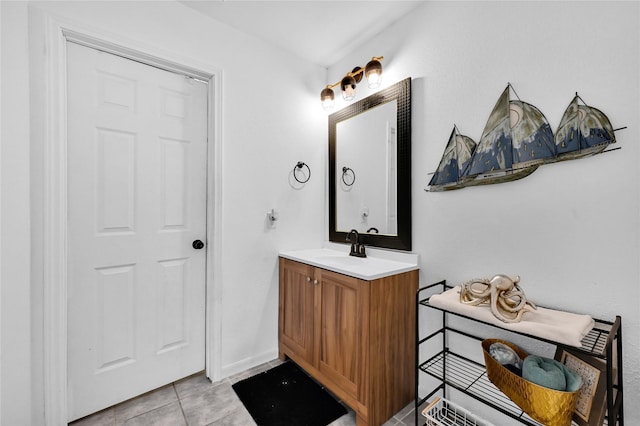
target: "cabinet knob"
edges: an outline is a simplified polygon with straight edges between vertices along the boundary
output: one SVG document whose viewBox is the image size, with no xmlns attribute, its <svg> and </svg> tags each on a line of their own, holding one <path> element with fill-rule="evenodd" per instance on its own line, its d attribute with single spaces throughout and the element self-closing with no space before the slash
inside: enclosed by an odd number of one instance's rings
<svg viewBox="0 0 640 426">
<path fill-rule="evenodd" d="M 306 277 L 306 281 L 309 282 L 311 281 L 311 277 Z"/>
<path fill-rule="evenodd" d="M 316 279 L 314 279 L 313 283 L 314 285 L 318 285 L 319 283 L 320 282 Z"/>
</svg>

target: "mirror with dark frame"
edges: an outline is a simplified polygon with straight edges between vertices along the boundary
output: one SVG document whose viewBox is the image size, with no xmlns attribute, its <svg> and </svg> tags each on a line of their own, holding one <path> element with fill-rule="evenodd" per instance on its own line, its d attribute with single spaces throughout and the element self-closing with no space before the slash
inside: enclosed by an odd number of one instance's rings
<svg viewBox="0 0 640 426">
<path fill-rule="evenodd" d="M 333 242 L 346 243 L 347 235 L 351 229 L 356 229 L 360 235 L 360 242 L 370 246 L 411 251 L 411 79 L 407 78 L 346 107 L 329 116 L 329 240 Z"/>
</svg>

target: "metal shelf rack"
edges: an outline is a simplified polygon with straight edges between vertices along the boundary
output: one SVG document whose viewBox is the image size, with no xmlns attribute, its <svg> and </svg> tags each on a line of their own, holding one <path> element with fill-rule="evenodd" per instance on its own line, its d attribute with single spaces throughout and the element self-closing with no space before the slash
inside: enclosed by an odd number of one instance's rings
<svg viewBox="0 0 640 426">
<path fill-rule="evenodd" d="M 419 422 L 419 408 L 441 390 L 443 398 L 448 398 L 449 387 L 455 389 L 526 425 L 539 426 L 540 424 L 525 413 L 488 379 L 484 365 L 455 352 L 448 347 L 448 334 L 453 333 L 471 339 L 482 341 L 483 337 L 471 334 L 458 327 L 451 326 L 448 316 L 454 316 L 500 329 L 504 331 L 562 347 L 567 346 L 557 342 L 526 334 L 511 331 L 477 319 L 444 310 L 429 304 L 429 296 L 436 293 L 438 289 L 442 292 L 452 288 L 444 280 L 421 288 L 417 291 L 416 300 L 418 311 L 422 306 L 442 312 L 441 327 L 425 337 L 420 337 L 420 316 L 416 314 L 416 360 L 417 364 L 415 383 L 416 388 L 415 417 L 416 425 L 423 424 Z M 606 364 L 606 403 L 607 411 L 604 424 L 623 426 L 622 355 L 621 317 L 617 316 L 614 322 L 595 319 L 595 326 L 582 341 L 581 348 L 568 347 L 591 357 L 602 359 Z M 420 361 L 420 347 L 439 336 L 443 337 L 441 350 L 426 360 Z M 419 393 L 419 378 L 421 374 L 427 374 L 441 383 L 422 398 Z"/>
</svg>

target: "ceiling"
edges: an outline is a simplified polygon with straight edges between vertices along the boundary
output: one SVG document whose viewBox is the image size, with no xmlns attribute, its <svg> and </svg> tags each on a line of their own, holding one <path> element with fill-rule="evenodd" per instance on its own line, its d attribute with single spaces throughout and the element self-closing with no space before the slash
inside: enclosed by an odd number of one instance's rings
<svg viewBox="0 0 640 426">
<path fill-rule="evenodd" d="M 205 15 L 225 23 L 245 33 L 255 36 L 292 53 L 297 56 L 327 68 L 334 64 L 355 48 L 399 19 L 424 2 L 416 0 L 410 1 L 341 1 L 317 0 L 313 1 L 301 0 L 278 1 L 214 0 L 200 1 L 180 0 L 181 3 Z M 371 52 L 373 57 L 381 52 Z"/>
</svg>

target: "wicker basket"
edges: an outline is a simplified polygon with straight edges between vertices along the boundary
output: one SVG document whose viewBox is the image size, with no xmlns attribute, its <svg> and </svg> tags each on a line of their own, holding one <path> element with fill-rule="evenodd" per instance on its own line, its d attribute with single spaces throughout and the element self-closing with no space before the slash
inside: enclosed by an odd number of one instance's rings
<svg viewBox="0 0 640 426">
<path fill-rule="evenodd" d="M 483 353 L 488 377 L 493 384 L 503 392 L 526 413 L 534 419 L 548 426 L 566 426 L 570 425 L 579 394 L 579 390 L 574 392 L 563 392 L 544 387 L 528 381 L 507 369 L 492 357 L 489 352 L 490 345 L 497 342 L 505 344 L 514 350 L 523 360 L 528 354 L 512 343 L 498 339 L 484 339 L 482 343 Z"/>
</svg>

